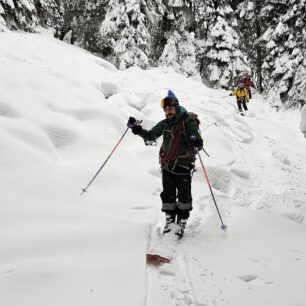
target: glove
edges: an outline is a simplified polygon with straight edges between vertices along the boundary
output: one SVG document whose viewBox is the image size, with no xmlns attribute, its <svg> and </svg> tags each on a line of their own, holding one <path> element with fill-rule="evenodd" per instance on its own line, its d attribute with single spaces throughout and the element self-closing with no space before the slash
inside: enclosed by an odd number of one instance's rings
<svg viewBox="0 0 306 306">
<path fill-rule="evenodd" d="M 127 126 L 132 129 L 136 124 L 137 126 L 137 122 L 135 118 L 133 117 L 129 117 L 129 119 L 127 123 Z"/>
<path fill-rule="evenodd" d="M 199 151 L 203 149 L 203 143 L 202 139 L 197 138 L 195 135 L 191 135 L 190 140 L 191 138 L 192 146 L 193 144 L 194 148 L 198 149 L 196 150 Z"/>
<path fill-rule="evenodd" d="M 137 124 L 133 126 L 132 129 L 132 133 L 136 135 L 140 134 L 143 130 L 142 126 L 141 125 L 137 125 Z"/>
<path fill-rule="evenodd" d="M 127 123 L 127 126 L 132 129 L 132 133 L 136 135 L 140 134 L 141 133 L 143 129 L 139 124 L 141 121 L 137 121 L 134 117 L 129 117 L 129 119 Z"/>
</svg>

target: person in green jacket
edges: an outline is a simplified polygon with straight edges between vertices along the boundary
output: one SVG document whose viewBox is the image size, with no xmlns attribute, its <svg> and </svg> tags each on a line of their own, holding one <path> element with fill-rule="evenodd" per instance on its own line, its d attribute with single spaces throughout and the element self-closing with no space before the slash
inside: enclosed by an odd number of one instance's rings
<svg viewBox="0 0 306 306">
<path fill-rule="evenodd" d="M 131 128 L 133 133 L 148 141 L 153 141 L 163 135 L 163 141 L 160 150 L 159 156 L 162 172 L 162 180 L 163 190 L 160 195 L 162 202 L 162 210 L 166 216 L 166 222 L 164 230 L 164 234 L 174 230 L 179 239 L 183 236 L 186 223 L 192 209 L 192 197 L 191 192 L 192 172 L 194 165 L 197 152 L 203 148 L 203 141 L 199 132 L 197 119 L 195 114 L 187 112 L 185 108 L 179 105 L 179 101 L 173 92 L 170 89 L 167 96 L 160 102 L 166 118 L 157 123 L 151 130 L 145 130 L 134 117 L 130 117 L 127 125 Z"/>
</svg>

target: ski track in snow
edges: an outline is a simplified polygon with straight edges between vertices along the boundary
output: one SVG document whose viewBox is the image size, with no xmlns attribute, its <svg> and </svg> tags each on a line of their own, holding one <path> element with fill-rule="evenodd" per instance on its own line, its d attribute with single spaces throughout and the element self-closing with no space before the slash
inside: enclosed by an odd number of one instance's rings
<svg viewBox="0 0 306 306">
<path fill-rule="evenodd" d="M 244 152 L 241 160 L 245 163 L 240 165 L 241 168 L 245 167 L 252 167 L 252 173 L 255 174 L 251 179 L 252 187 L 244 188 L 237 190 L 236 203 L 239 205 L 256 209 L 261 209 L 268 212 L 273 212 L 299 223 L 303 223 L 306 213 L 305 201 L 306 189 L 306 181 L 305 177 L 306 169 L 305 161 L 302 161 L 302 155 L 296 160 L 294 149 L 291 149 L 289 144 L 280 137 L 273 139 L 274 135 L 270 136 L 270 132 L 275 133 L 273 130 L 279 128 L 275 126 L 270 127 L 269 124 L 265 124 L 267 117 L 258 113 L 255 118 L 248 118 L 251 129 L 257 135 L 252 135 L 252 140 L 246 144 L 243 140 L 240 145 L 239 152 Z M 251 103 L 259 103 L 256 100 Z M 253 128 L 256 124 L 256 130 Z M 257 193 L 260 189 L 260 194 Z"/>
<path fill-rule="evenodd" d="M 146 281 L 146 299 L 145 306 L 161 305 L 178 306 L 203 306 L 197 302 L 195 296 L 191 281 L 189 277 L 185 261 L 185 254 L 181 245 L 184 243 L 184 238 L 178 243 L 174 242 L 175 250 L 172 254 L 174 255 L 170 263 L 157 267 L 147 266 Z"/>
</svg>

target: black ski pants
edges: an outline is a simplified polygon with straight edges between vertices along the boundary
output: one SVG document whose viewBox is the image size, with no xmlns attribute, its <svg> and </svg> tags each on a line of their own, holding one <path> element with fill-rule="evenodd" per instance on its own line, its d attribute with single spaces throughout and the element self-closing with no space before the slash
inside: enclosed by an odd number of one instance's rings
<svg viewBox="0 0 306 306">
<path fill-rule="evenodd" d="M 166 213 L 171 215 L 171 217 L 175 222 L 175 218 L 177 215 L 177 220 L 184 219 L 188 219 L 192 208 L 192 202 L 191 187 L 192 177 L 191 173 L 192 167 L 186 167 L 178 166 L 173 170 L 162 169 L 162 180 L 163 190 L 160 195 L 162 202 L 162 211 Z"/>
<path fill-rule="evenodd" d="M 242 100 L 238 99 L 237 101 L 237 105 L 240 112 L 242 112 L 242 105 L 244 109 L 246 111 L 248 110 L 246 102 L 248 102 L 244 99 Z"/>
</svg>

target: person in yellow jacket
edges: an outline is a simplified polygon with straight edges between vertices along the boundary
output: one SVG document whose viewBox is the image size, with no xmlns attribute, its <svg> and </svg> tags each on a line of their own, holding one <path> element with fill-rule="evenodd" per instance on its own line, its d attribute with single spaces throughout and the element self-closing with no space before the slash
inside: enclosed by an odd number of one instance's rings
<svg viewBox="0 0 306 306">
<path fill-rule="evenodd" d="M 230 96 L 236 96 L 237 101 L 237 105 L 241 115 L 245 115 L 243 113 L 242 107 L 243 105 L 243 109 L 246 111 L 248 110 L 247 105 L 248 100 L 249 102 L 249 97 L 248 90 L 245 88 L 243 83 L 240 83 L 236 89 L 234 89 Z"/>
</svg>

